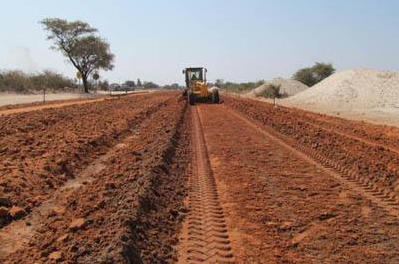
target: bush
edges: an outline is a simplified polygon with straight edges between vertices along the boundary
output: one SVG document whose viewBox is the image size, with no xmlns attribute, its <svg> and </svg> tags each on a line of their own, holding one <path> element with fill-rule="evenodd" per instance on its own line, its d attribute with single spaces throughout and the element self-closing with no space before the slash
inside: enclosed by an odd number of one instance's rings
<svg viewBox="0 0 399 264">
<path fill-rule="evenodd" d="M 108 81 L 106 80 L 102 81 L 98 81 L 97 87 L 101 90 L 107 91 L 109 90 L 109 86 L 110 86 Z"/>
<path fill-rule="evenodd" d="M 0 72 L 0 92 L 5 92 L 28 93 L 38 91 L 45 89 L 52 91 L 64 91 L 68 88 L 77 88 L 77 86 L 73 80 L 69 78 L 65 77 L 60 74 L 49 71 L 45 71 L 38 74 L 34 74 L 30 75 L 17 70 L 11 71 L 4 71 Z"/>
<path fill-rule="evenodd" d="M 143 87 L 145 89 L 154 89 L 159 88 L 159 85 L 155 84 L 156 83 L 149 81 L 151 82 L 144 82 Z"/>
<path fill-rule="evenodd" d="M 281 94 L 283 93 L 280 92 L 281 85 L 269 84 L 271 85 L 268 85 L 267 89 L 265 89 L 261 95 L 262 97 L 267 98 L 284 98 L 288 96 L 286 93 Z"/>
<path fill-rule="evenodd" d="M 243 93 L 248 92 L 256 88 L 264 83 L 263 79 L 256 82 L 236 83 L 232 82 L 228 82 L 224 83 L 223 81 L 219 80 L 216 81 L 215 85 L 220 88 L 220 90 L 227 92 L 238 93 Z"/>
<path fill-rule="evenodd" d="M 305 68 L 299 70 L 293 75 L 293 79 L 297 80 L 309 86 L 310 87 L 314 85 L 323 80 L 335 72 L 335 69 L 331 63 L 327 64 L 328 63 L 314 63 L 316 64 L 311 67 Z"/>
</svg>

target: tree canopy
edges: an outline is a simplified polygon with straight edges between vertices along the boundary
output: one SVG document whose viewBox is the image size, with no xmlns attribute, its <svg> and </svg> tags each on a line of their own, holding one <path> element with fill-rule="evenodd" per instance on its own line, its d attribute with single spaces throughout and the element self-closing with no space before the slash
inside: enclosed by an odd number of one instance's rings
<svg viewBox="0 0 399 264">
<path fill-rule="evenodd" d="M 297 80 L 309 86 L 310 87 L 323 80 L 335 72 L 335 69 L 331 63 L 316 63 L 311 67 L 303 68 L 298 70 L 293 76 L 293 79 Z"/>
<path fill-rule="evenodd" d="M 136 86 L 135 82 L 131 80 L 127 80 L 127 82 L 126 80 L 124 84 L 129 87 L 136 87 Z"/>
<path fill-rule="evenodd" d="M 149 81 L 150 82 L 144 82 L 143 87 L 145 89 L 159 88 L 159 85 L 153 82 Z"/>
<path fill-rule="evenodd" d="M 69 22 L 65 20 L 57 18 L 48 18 L 41 21 L 40 22 L 49 33 L 47 39 L 52 40 L 54 44 L 51 48 L 61 51 L 64 56 L 68 58 L 73 65 L 81 74 L 84 87 L 86 94 L 88 91 L 88 78 L 96 70 L 102 69 L 105 70 L 112 70 L 114 56 L 111 52 L 109 43 L 95 34 L 99 31 L 92 27 L 87 23 L 80 21 L 75 21 Z"/>
</svg>

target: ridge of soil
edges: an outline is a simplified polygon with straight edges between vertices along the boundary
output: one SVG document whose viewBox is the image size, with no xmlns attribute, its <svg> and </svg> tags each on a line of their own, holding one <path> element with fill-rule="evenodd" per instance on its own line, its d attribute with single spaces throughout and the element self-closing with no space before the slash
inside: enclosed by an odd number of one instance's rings
<svg viewBox="0 0 399 264">
<path fill-rule="evenodd" d="M 22 249 L 4 258 L 5 263 L 35 262 L 52 263 L 56 259 L 65 263 L 149 263 L 172 262 L 176 257 L 174 249 L 181 220 L 185 212 L 183 201 L 186 194 L 186 182 L 189 171 L 190 143 L 190 131 L 187 119 L 186 103 L 174 99 L 167 101 L 161 111 L 156 112 L 144 121 L 133 135 L 124 141 L 125 146 L 117 149 L 113 157 L 104 162 L 104 168 L 94 176 L 94 180 L 64 198 L 65 202 L 62 212 L 43 217 L 43 223 L 34 236 Z"/>
<path fill-rule="evenodd" d="M 234 101 L 235 110 L 231 110 L 229 98 L 224 98 L 227 106 L 219 105 L 200 105 L 203 118 L 203 127 L 220 200 L 226 216 L 231 244 L 237 263 L 396 263 L 399 259 L 398 237 L 399 225 L 398 218 L 387 213 L 385 209 L 361 193 L 358 188 L 353 188 L 324 170 L 318 165 L 309 161 L 308 154 L 299 154 L 280 144 L 276 144 L 279 140 L 269 134 L 270 126 L 254 123 L 252 118 L 243 113 L 248 107 L 240 100 Z M 261 107 L 254 107 L 260 115 L 265 116 L 275 122 L 271 113 L 265 113 Z M 239 119 L 235 113 L 244 117 Z"/>
<path fill-rule="evenodd" d="M 145 118 L 162 108 L 166 101 L 171 99 L 171 95 L 161 94 L 154 96 L 143 96 L 124 98 L 114 102 L 106 101 L 82 105 L 24 113 L 0 117 L 0 121 L 3 125 L 0 130 L 0 206 L 9 210 L 15 206 L 20 207 L 28 214 L 34 207 L 38 206 L 67 181 L 74 178 L 82 169 L 99 156 L 103 155 L 110 148 L 136 128 Z M 0 214 L 0 227 L 8 224 L 19 217 L 15 218 L 8 214 Z"/>
<path fill-rule="evenodd" d="M 368 141 L 377 143 L 373 144 L 358 139 L 335 132 L 334 129 L 324 129 L 320 126 L 316 126 L 303 119 L 302 112 L 298 112 L 294 110 L 280 107 L 275 108 L 273 105 L 266 103 L 256 103 L 252 101 L 244 100 L 239 100 L 235 98 L 226 96 L 225 100 L 227 105 L 285 136 L 305 146 L 314 150 L 327 159 L 334 161 L 343 168 L 359 176 L 372 183 L 377 187 L 399 195 L 399 157 L 396 152 L 384 146 L 390 143 L 380 143 L 380 138 L 385 138 L 383 142 L 390 142 L 396 139 L 397 135 L 391 136 L 387 134 L 378 136 L 375 131 L 378 126 L 362 127 L 364 132 L 363 137 L 366 137 Z M 356 122 L 347 121 L 347 126 L 356 126 Z M 385 127 L 380 127 L 380 129 L 385 129 Z M 340 128 L 336 128 L 338 132 Z"/>
</svg>

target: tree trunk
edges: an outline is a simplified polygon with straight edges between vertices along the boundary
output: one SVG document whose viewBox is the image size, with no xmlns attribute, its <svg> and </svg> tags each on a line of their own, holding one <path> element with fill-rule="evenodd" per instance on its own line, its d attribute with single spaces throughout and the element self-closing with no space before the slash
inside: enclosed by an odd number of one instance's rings
<svg viewBox="0 0 399 264">
<path fill-rule="evenodd" d="M 89 84 L 87 78 L 88 77 L 84 74 L 82 74 L 82 78 L 84 90 L 84 93 L 89 93 Z"/>
</svg>

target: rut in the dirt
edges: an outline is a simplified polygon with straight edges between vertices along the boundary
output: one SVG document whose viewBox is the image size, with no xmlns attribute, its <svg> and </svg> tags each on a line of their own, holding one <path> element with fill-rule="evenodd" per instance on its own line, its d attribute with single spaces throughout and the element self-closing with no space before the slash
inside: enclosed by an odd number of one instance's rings
<svg viewBox="0 0 399 264">
<path fill-rule="evenodd" d="M 230 244 L 227 226 L 224 217 L 223 209 L 219 203 L 217 188 L 211 171 L 207 149 L 202 130 L 201 121 L 196 108 L 191 108 L 192 114 L 193 130 L 192 135 L 194 152 L 192 164 L 193 170 L 189 182 L 189 196 L 188 200 L 189 214 L 187 220 L 187 230 L 184 230 L 180 242 L 180 263 L 233 263 L 234 261 L 232 250 Z"/>
<path fill-rule="evenodd" d="M 278 144 L 306 160 L 310 163 L 312 163 L 326 173 L 342 181 L 350 187 L 363 195 L 364 197 L 377 204 L 384 209 L 391 215 L 399 218 L 399 203 L 396 198 L 395 194 L 383 189 L 380 189 L 371 182 L 369 182 L 365 179 L 360 177 L 355 173 L 344 168 L 338 163 L 332 160 L 325 158 L 316 151 L 305 147 L 306 146 L 299 145 L 293 140 L 266 128 L 261 129 L 259 125 L 252 120 L 249 120 L 237 113 L 232 112 L 237 118 L 242 120 L 254 128 L 258 130 L 267 137 Z"/>
<path fill-rule="evenodd" d="M 309 122 L 309 117 L 303 118 L 303 111 L 298 111 L 282 107 L 274 108 L 270 105 L 246 100 L 239 100 L 228 97 L 226 101 L 228 106 L 258 122 L 284 141 L 290 141 L 291 145 L 314 157 L 320 162 L 335 169 L 346 178 L 368 188 L 369 192 L 375 192 L 375 196 L 380 196 L 393 206 L 399 205 L 399 156 L 396 148 L 390 148 L 391 144 L 386 142 L 394 142 L 397 138 L 397 134 L 377 134 L 375 130 L 383 132 L 387 128 L 374 126 L 367 127 L 366 125 L 359 126 L 356 122 L 347 121 L 347 126 L 335 120 L 340 125 L 332 129 L 328 125 L 331 121 L 327 122 L 327 125 L 315 125 L 321 117 Z M 358 136 L 350 136 L 354 131 L 361 131 Z M 347 132 L 351 126 L 352 132 Z"/>
</svg>

